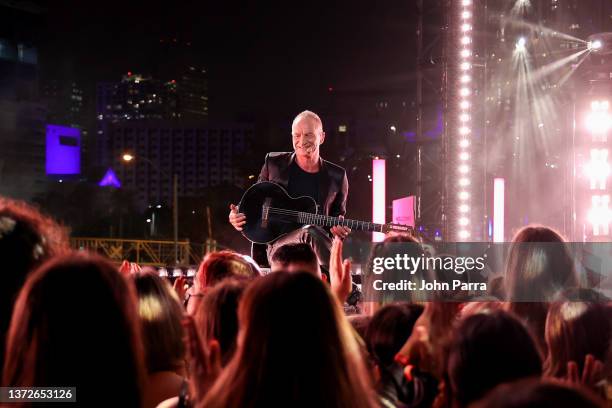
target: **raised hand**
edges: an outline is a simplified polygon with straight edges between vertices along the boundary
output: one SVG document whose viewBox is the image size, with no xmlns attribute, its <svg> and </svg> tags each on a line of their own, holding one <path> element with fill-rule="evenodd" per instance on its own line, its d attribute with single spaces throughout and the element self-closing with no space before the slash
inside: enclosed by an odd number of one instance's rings
<svg viewBox="0 0 612 408">
<path fill-rule="evenodd" d="M 141 272 L 141 268 L 137 263 L 133 263 L 126 260 L 124 260 L 119 268 L 119 272 L 124 275 L 128 275 L 136 273 Z"/>
<path fill-rule="evenodd" d="M 173 287 L 181 302 L 183 302 L 185 298 L 186 290 L 187 292 L 188 287 L 186 284 L 187 279 L 183 276 L 179 276 L 174 280 Z"/>
<path fill-rule="evenodd" d="M 590 388 L 595 389 L 597 385 L 603 378 L 604 364 L 589 353 L 585 358 L 583 369 L 580 375 L 578 365 L 575 361 L 569 361 L 567 364 L 567 375 L 566 380 L 571 383 L 576 384 L 581 384 Z"/>
<path fill-rule="evenodd" d="M 333 238 L 330 260 L 330 267 L 329 271 L 330 275 L 330 285 L 332 291 L 340 303 L 344 304 L 352 290 L 351 263 L 349 259 L 343 260 L 342 257 L 343 243 L 341 239 L 337 237 Z"/>
<path fill-rule="evenodd" d="M 242 226 L 247 223 L 246 222 L 246 218 L 245 214 L 239 212 L 238 206 L 234 205 L 235 204 L 230 204 L 229 223 L 238 231 L 242 231 Z"/>
</svg>

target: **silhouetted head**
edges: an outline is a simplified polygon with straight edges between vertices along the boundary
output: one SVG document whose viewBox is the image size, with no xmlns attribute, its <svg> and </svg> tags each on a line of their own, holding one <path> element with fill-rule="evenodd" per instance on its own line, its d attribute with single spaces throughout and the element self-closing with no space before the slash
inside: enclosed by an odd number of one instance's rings
<svg viewBox="0 0 612 408">
<path fill-rule="evenodd" d="M 608 305 L 599 303 L 566 301 L 553 303 L 550 305 L 546 322 L 545 338 L 548 350 L 544 366 L 546 375 L 561 378 L 565 378 L 567 374 L 567 363 L 574 360 L 582 373 L 585 358 L 588 354 L 605 363 L 608 359 L 612 344 L 612 311 Z"/>
<path fill-rule="evenodd" d="M 304 406 L 369 407 L 375 405 L 368 377 L 361 358 L 360 351 L 337 301 L 322 281 L 308 272 L 287 273 L 279 271 L 252 282 L 244 294 L 239 307 L 240 328 L 236 353 L 203 402 L 203 406 L 212 407 L 273 406 Z"/>
<path fill-rule="evenodd" d="M 605 404 L 600 399 L 584 388 L 573 385 L 563 382 L 551 380 L 528 379 L 501 385 L 497 387 L 483 399 L 474 405 L 474 408 L 558 408 L 562 407 L 599 408 L 604 408 Z"/>
<path fill-rule="evenodd" d="M 239 325 L 238 322 L 238 308 L 239 302 L 249 281 L 229 279 L 220 283 L 206 291 L 204 296 L 194 313 L 194 318 L 199 330 L 202 334 L 203 339 L 208 342 L 214 339 L 219 342 L 222 355 L 222 361 L 224 365 L 230 360 L 234 353 L 236 348 L 236 343 Z"/>
<path fill-rule="evenodd" d="M 272 272 L 276 272 L 282 270 L 290 272 L 301 271 L 307 271 L 320 278 L 321 278 L 321 270 L 316 255 L 310 245 L 303 243 L 293 243 L 283 245 L 276 249 L 271 256 L 271 268 Z"/>
<path fill-rule="evenodd" d="M 175 371 L 183 366 L 185 357 L 184 334 L 182 323 L 184 311 L 176 293 L 167 280 L 162 278 L 157 273 L 146 270 L 130 275 L 136 288 L 138 300 L 138 309 L 142 330 L 147 369 L 151 373 L 161 371 Z"/>
<path fill-rule="evenodd" d="M 469 404 L 479 399 L 498 384 L 532 376 L 539 377 L 542 371 L 541 366 L 541 359 L 535 344 L 527 330 L 518 319 L 506 312 L 500 311 L 494 311 L 487 314 L 475 314 L 461 320 L 454 334 L 449 350 L 447 368 L 451 394 L 457 407 L 465 407 Z"/>
<path fill-rule="evenodd" d="M 77 390 L 77 400 L 84 405 L 116 405 L 117 399 L 125 406 L 136 406 L 140 404 L 143 380 L 145 372 L 135 291 L 114 265 L 99 256 L 73 253 L 55 258 L 44 264 L 28 278 L 16 302 L 9 332 L 3 382 L 3 386 L 75 386 Z M 100 392 L 101 388 L 113 389 L 112 393 Z"/>
</svg>

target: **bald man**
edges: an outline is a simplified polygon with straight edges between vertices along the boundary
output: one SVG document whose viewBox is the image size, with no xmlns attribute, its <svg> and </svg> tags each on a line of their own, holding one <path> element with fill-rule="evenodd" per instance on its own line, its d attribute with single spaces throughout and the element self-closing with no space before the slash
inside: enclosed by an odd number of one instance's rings
<svg viewBox="0 0 612 408">
<path fill-rule="evenodd" d="M 257 182 L 270 181 L 283 186 L 292 197 L 311 196 L 317 203 L 320 213 L 331 216 L 344 216 L 346 212 L 346 203 L 348 192 L 348 182 L 345 169 L 320 157 L 320 146 L 325 139 L 322 122 L 318 115 L 310 111 L 304 111 L 297 115 L 292 124 L 292 139 L 294 152 L 275 152 L 267 154 Z M 349 227 L 335 226 L 328 231 L 321 227 L 309 225 L 281 237 L 268 246 L 267 253 L 269 261 L 277 247 L 291 243 L 307 243 L 312 247 L 320 264 L 326 269 L 329 264 L 331 238 L 330 234 L 344 239 L 350 232 Z M 247 219 L 233 203 L 230 207 L 229 222 L 240 232 Z"/>
</svg>

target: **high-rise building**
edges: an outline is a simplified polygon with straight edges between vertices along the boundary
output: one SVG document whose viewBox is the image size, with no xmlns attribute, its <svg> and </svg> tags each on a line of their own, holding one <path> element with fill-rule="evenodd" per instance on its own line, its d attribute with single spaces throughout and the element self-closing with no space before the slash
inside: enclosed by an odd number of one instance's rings
<svg viewBox="0 0 612 408">
<path fill-rule="evenodd" d="M 41 98 L 47 107 L 47 121 L 51 123 L 78 128 L 82 130 L 83 134 L 85 135 L 87 119 L 86 118 L 86 100 L 83 87 L 76 80 L 47 79 L 42 81 L 41 92 Z"/>
<path fill-rule="evenodd" d="M 176 98 L 176 112 L 178 117 L 184 118 L 201 119 L 208 116 L 208 86 L 206 69 L 201 67 L 191 65 L 185 68 L 177 81 Z"/>
<path fill-rule="evenodd" d="M 46 109 L 39 99 L 39 74 L 37 44 L 37 30 L 44 10 L 31 2 L 13 1 L 0 4 L 0 195 L 29 200 L 45 189 L 45 125 Z"/>
<path fill-rule="evenodd" d="M 205 120 L 208 115 L 208 102 L 206 73 L 205 69 L 190 66 L 177 78 L 163 80 L 130 72 L 123 76 L 121 81 L 116 83 L 108 82 L 98 84 L 96 106 L 97 110 L 96 143 L 97 156 L 96 165 L 106 165 L 103 158 L 107 156 L 108 135 L 108 125 L 124 122 L 147 120 Z"/>
<path fill-rule="evenodd" d="M 134 191 L 140 208 L 153 204 L 170 204 L 172 199 L 173 175 L 178 175 L 178 193 L 180 197 L 191 197 L 200 195 L 203 189 L 224 184 L 229 184 L 242 187 L 247 179 L 240 170 L 240 159 L 247 153 L 254 129 L 249 125 L 206 124 L 171 121 L 142 120 L 117 122 L 109 125 L 108 152 L 108 160 L 118 177 L 123 188 Z M 133 162 L 126 163 L 121 158 L 126 152 L 134 156 Z"/>
</svg>

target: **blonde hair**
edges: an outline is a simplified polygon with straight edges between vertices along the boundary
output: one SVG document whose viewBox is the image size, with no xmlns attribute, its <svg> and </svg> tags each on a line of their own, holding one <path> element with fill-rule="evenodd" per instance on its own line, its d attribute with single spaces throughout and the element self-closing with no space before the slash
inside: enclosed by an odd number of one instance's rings
<svg viewBox="0 0 612 408">
<path fill-rule="evenodd" d="M 317 127 L 318 127 L 320 131 L 323 131 L 323 127 L 322 122 L 319 116 L 315 113 L 311 111 L 307 110 L 305 110 L 297 115 L 293 121 L 292 124 L 292 128 L 299 122 L 303 119 L 307 118 L 311 119 L 317 123 Z"/>
</svg>

